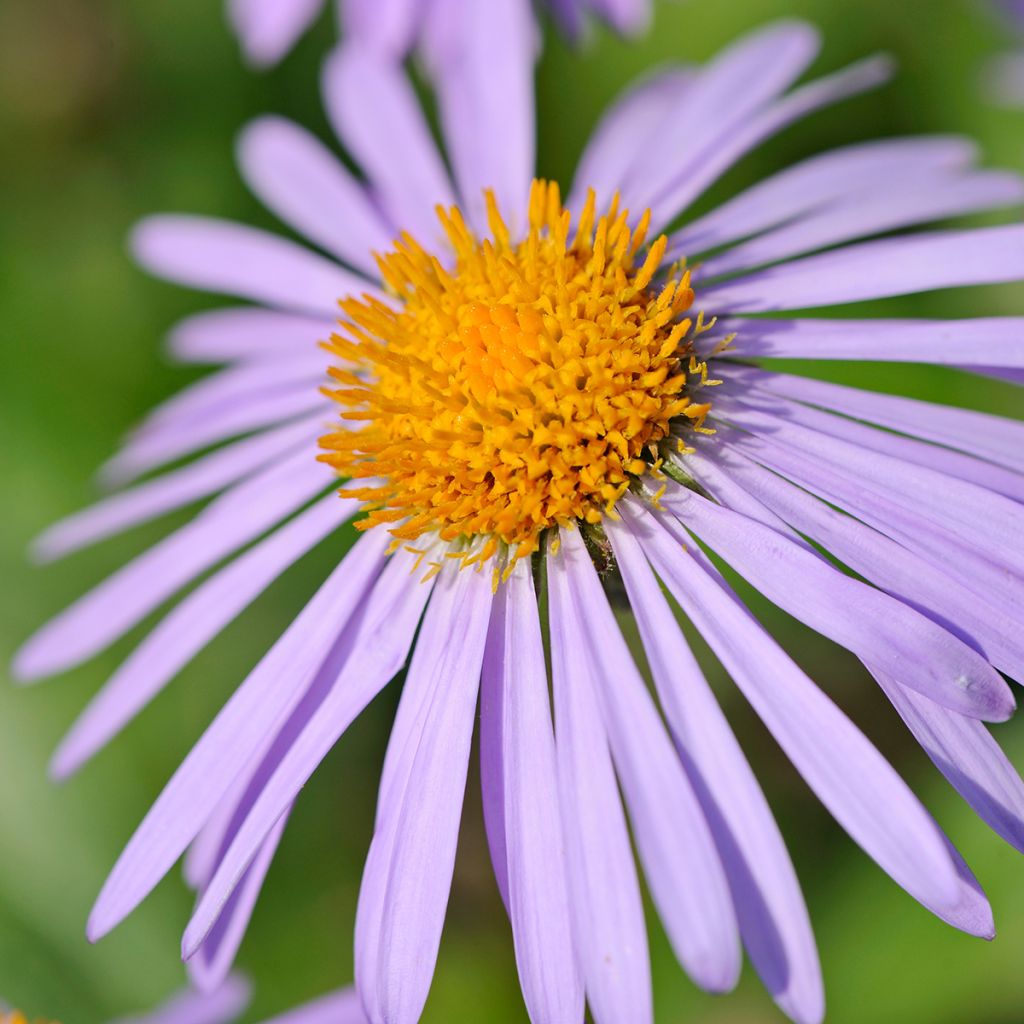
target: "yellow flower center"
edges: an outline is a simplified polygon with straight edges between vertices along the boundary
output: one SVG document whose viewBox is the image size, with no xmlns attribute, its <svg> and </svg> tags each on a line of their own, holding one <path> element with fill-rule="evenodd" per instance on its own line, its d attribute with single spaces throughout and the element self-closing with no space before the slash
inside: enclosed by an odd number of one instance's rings
<svg viewBox="0 0 1024 1024">
<path fill-rule="evenodd" d="M 0 1010 L 0 1024 L 30 1024 L 29 1020 L 21 1012 L 16 1010 L 7 1012 Z M 45 1024 L 41 1021 L 37 1021 L 36 1024 Z"/>
<path fill-rule="evenodd" d="M 327 391 L 356 425 L 321 438 L 322 459 L 350 478 L 374 478 L 367 486 L 342 492 L 370 503 L 363 527 L 386 522 L 397 539 L 408 542 L 434 530 L 443 541 L 484 537 L 475 554 L 481 561 L 506 544 L 514 558 L 534 552 L 545 529 L 580 521 L 598 523 L 637 478 L 660 467 L 658 446 L 680 416 L 698 427 L 711 406 L 690 400 L 687 376 L 705 370 L 691 355 L 691 338 L 705 326 L 685 316 L 693 301 L 688 272 L 678 268 L 657 288 L 652 283 L 667 248 L 664 235 L 642 252 L 650 214 L 632 231 L 617 198 L 598 220 L 591 193 L 570 240 L 571 214 L 562 206 L 557 185 L 533 182 L 526 238 L 514 243 L 491 194 L 487 196 L 491 239 L 476 239 L 457 209 L 437 211 L 455 256 L 447 265 L 405 234 L 379 263 L 384 280 L 400 301 L 393 308 L 370 297 L 342 301 L 347 320 L 325 346 L 345 364 L 329 371 L 341 387 Z"/>
</svg>

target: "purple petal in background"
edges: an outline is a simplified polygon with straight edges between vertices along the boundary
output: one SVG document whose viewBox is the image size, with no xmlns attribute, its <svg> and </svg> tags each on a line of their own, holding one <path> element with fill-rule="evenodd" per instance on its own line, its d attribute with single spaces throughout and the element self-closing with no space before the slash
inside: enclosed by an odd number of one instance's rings
<svg viewBox="0 0 1024 1024">
<path fill-rule="evenodd" d="M 368 47 L 377 57 L 401 60 L 412 47 L 424 16 L 423 11 L 431 5 L 421 0 L 338 0 L 341 22 L 345 36 L 361 47 Z"/>
<path fill-rule="evenodd" d="M 173 997 L 160 1007 L 147 1013 L 120 1018 L 112 1024 L 230 1024 L 243 1013 L 251 999 L 251 986 L 247 980 L 239 976 L 231 976 L 216 991 L 204 994 L 193 990 L 186 990 Z"/>
<path fill-rule="evenodd" d="M 253 193 L 272 211 L 300 234 L 340 259 L 376 279 L 380 273 L 372 253 L 388 251 L 397 231 L 383 219 L 361 183 L 357 182 L 333 153 L 313 135 L 295 123 L 279 116 L 265 116 L 249 123 L 238 140 L 238 160 L 243 176 Z"/>
<path fill-rule="evenodd" d="M 435 213 L 435 205 L 452 206 L 455 200 L 448 174 L 409 80 L 401 66 L 379 58 L 357 46 L 351 45 L 337 49 L 325 63 L 322 86 L 327 112 L 340 140 L 365 170 L 374 195 L 378 197 L 391 221 L 429 247 L 444 237 Z"/>
<path fill-rule="evenodd" d="M 169 351 L 177 358 L 191 362 L 221 362 L 290 356 L 293 352 L 301 352 L 330 336 L 335 331 L 337 310 L 322 319 L 317 319 L 273 310 L 242 306 L 221 308 L 196 314 L 181 321 L 172 330 L 168 339 Z"/>
<path fill-rule="evenodd" d="M 309 27 L 324 5 L 324 0 L 228 0 L 228 16 L 248 61 L 257 67 L 262 68 L 275 64 L 288 52 L 301 34 Z"/>
<path fill-rule="evenodd" d="M 138 262 L 156 276 L 201 290 L 229 294 L 295 312 L 330 318 L 337 314 L 338 300 L 347 296 L 378 295 L 378 289 L 367 280 L 304 247 L 282 237 L 238 223 L 214 218 L 181 214 L 166 214 L 149 216 L 133 228 L 131 248 Z"/>
<path fill-rule="evenodd" d="M 367 1024 L 359 997 L 354 988 L 349 987 L 327 995 L 264 1022 L 264 1024 Z"/>
<path fill-rule="evenodd" d="M 482 234 L 486 229 L 483 191 L 491 188 L 514 238 L 525 233 L 527 200 L 535 163 L 534 92 L 533 88 L 534 26 L 529 6 L 520 0 L 442 0 L 434 0 L 437 7 L 429 24 L 440 30 L 428 34 L 441 122 L 461 200 L 461 209 Z"/>
</svg>

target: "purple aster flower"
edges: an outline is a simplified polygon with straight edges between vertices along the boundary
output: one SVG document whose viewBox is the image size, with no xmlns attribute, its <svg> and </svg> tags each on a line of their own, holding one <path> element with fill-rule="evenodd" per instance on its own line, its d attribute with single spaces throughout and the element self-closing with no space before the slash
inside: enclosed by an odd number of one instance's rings
<svg viewBox="0 0 1024 1024">
<path fill-rule="evenodd" d="M 367 1024 L 360 999 L 354 988 L 348 987 L 317 999 L 265 1022 L 265 1024 Z"/>
<path fill-rule="evenodd" d="M 250 1002 L 250 986 L 240 977 L 232 975 L 217 987 L 208 992 L 186 989 L 155 1010 L 142 1015 L 118 1019 L 117 1024 L 231 1024 L 239 1018 Z M 315 1000 L 268 1020 L 263 1024 L 367 1024 L 360 1000 L 354 988 L 348 987 Z"/>
<path fill-rule="evenodd" d="M 232 1024 L 244 1012 L 251 999 L 251 987 L 247 980 L 237 975 L 230 975 L 209 991 L 203 993 L 190 988 L 182 991 L 157 1008 L 143 1014 L 120 1018 L 112 1024 Z M 19 1011 L 5 1011 L 0 1003 L 0 1024 L 34 1024 Z M 327 1019 L 310 1011 L 309 1016 L 301 1016 L 297 1011 L 294 1016 L 267 1024 L 283 1024 L 284 1019 L 290 1024 L 316 1024 Z M 334 1024 L 363 1024 L 364 1018 L 351 1012 L 348 1017 L 337 1015 Z M 351 989 L 334 997 L 339 1008 L 344 1005 L 344 1000 L 353 998 Z M 33 1017 L 35 1024 L 40 1023 Z M 310 1004 L 311 1011 L 315 1004 Z"/>
<path fill-rule="evenodd" d="M 488 17 L 487 5 L 473 0 L 337 0 L 339 23 L 347 39 L 356 40 L 383 55 L 400 58 L 409 52 L 422 37 L 447 33 L 451 27 L 470 17 Z M 325 7 L 325 0 L 228 0 L 228 17 L 248 60 L 258 68 L 278 63 Z M 537 0 L 537 7 L 550 13 L 563 31 L 571 38 L 580 38 L 589 17 L 601 18 L 617 31 L 630 35 L 643 31 L 650 18 L 651 0 Z M 531 0 L 518 0 L 526 10 Z"/>
<path fill-rule="evenodd" d="M 957 929 L 991 937 L 991 909 L 969 868 L 891 765 L 753 618 L 704 550 L 706 546 L 776 605 L 859 657 L 925 751 L 986 823 L 1024 850 L 1024 785 L 983 724 L 1009 718 L 1015 703 L 1003 676 L 1024 677 L 1019 615 L 1024 595 L 1024 425 L 992 416 L 808 379 L 760 366 L 762 358 L 930 362 L 1024 382 L 1021 317 L 907 321 L 792 314 L 883 297 L 1024 278 L 1024 226 L 907 232 L 930 222 L 1021 203 L 1021 178 L 977 168 L 975 148 L 962 138 L 928 136 L 861 143 L 806 159 L 693 220 L 688 206 L 743 155 L 802 116 L 883 82 L 890 68 L 878 57 L 794 88 L 819 49 L 815 31 L 800 22 L 776 23 L 742 39 L 702 67 L 668 70 L 627 91 L 594 131 L 564 205 L 555 185 L 532 183 L 531 23 L 512 0 L 488 8 L 505 46 L 466 45 L 474 60 L 439 66 L 438 96 L 451 177 L 402 70 L 361 47 L 332 55 L 323 74 L 327 113 L 363 179 L 297 125 L 274 117 L 250 125 L 238 146 L 242 174 L 265 205 L 324 252 L 242 225 L 179 215 L 149 218 L 133 236 L 138 259 L 159 276 L 253 303 L 192 316 L 173 331 L 170 347 L 182 359 L 229 365 L 156 409 L 105 470 L 120 483 L 164 469 L 46 532 L 37 551 L 52 558 L 212 494 L 204 510 L 43 627 L 16 658 L 23 680 L 60 672 L 102 650 L 200 575 L 214 569 L 165 616 L 100 692 L 56 752 L 54 774 L 66 777 L 97 751 L 291 563 L 353 518 L 362 535 L 220 712 L 161 794 L 106 882 L 88 925 L 95 940 L 129 914 L 182 855 L 199 899 L 182 944 L 196 982 L 210 987 L 226 972 L 282 829 L 302 786 L 356 716 L 406 664 L 356 917 L 356 987 L 372 1024 L 413 1024 L 427 999 L 443 926 L 478 703 L 485 817 L 495 873 L 509 916 L 525 1002 L 532 1021 L 582 1021 L 585 998 L 597 1024 L 652 1021 L 652 991 L 635 850 L 678 960 L 700 987 L 725 992 L 739 975 L 741 942 L 776 1003 L 799 1023 L 822 1019 L 822 981 L 807 909 L 773 815 L 678 627 L 671 594 L 836 821 L 913 897 Z M 602 580 L 621 574 L 656 690 L 650 693 L 620 630 Z"/>
<path fill-rule="evenodd" d="M 247 980 L 237 975 L 230 975 L 215 987 L 205 993 L 191 988 L 179 992 L 157 1008 L 141 1014 L 119 1018 L 114 1024 L 231 1024 L 238 1019 L 248 1006 L 251 999 L 251 986 Z"/>
</svg>

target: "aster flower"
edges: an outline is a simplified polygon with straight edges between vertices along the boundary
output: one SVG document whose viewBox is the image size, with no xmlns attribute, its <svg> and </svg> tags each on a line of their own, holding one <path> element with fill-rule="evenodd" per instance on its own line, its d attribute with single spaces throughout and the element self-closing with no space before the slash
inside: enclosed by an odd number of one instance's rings
<svg viewBox="0 0 1024 1024">
<path fill-rule="evenodd" d="M 339 25 L 346 39 L 357 40 L 380 54 L 400 59 L 425 38 L 449 33 L 453 27 L 470 18 L 488 18 L 488 4 L 467 0 L 336 0 Z M 228 17 L 247 59 L 257 67 L 272 66 L 282 58 L 322 12 L 326 0 L 228 0 Z M 651 0 L 537 0 L 536 7 L 551 14 L 557 24 L 570 38 L 579 39 L 590 17 L 599 18 L 621 33 L 634 34 L 643 30 L 649 22 Z M 525 12 L 532 0 L 518 0 Z"/>
<path fill-rule="evenodd" d="M 230 975 L 206 993 L 192 988 L 184 989 L 156 1008 L 140 1014 L 119 1018 L 114 1024 L 231 1024 L 239 1018 L 251 1001 L 251 984 L 239 975 Z"/>
<path fill-rule="evenodd" d="M 119 1019 L 115 1024 L 230 1024 L 238 1020 L 250 1002 L 250 985 L 234 974 L 213 990 L 205 993 L 191 988 L 182 991 L 155 1010 L 142 1015 Z M 358 996 L 351 986 L 315 1000 L 268 1020 L 263 1024 L 367 1024 Z M 26 1024 L 14 1020 L 11 1024 Z M 0 1024 L 9 1024 L 1 1019 Z"/>
<path fill-rule="evenodd" d="M 251 985 L 239 975 L 230 975 L 208 992 L 185 989 L 155 1009 L 139 1015 L 120 1018 L 113 1024 L 231 1024 L 239 1018 L 251 1000 Z M 38 1018 L 30 1019 L 18 1011 L 5 1011 L 0 1004 L 0 1024 L 41 1024 Z M 289 1024 L 315 1024 L 324 1019 L 312 1013 L 307 1017 L 296 1016 L 289 1020 Z M 334 1024 L 364 1024 L 358 1016 L 352 1014 L 349 1018 L 339 1017 Z"/>
<path fill-rule="evenodd" d="M 785 21 L 745 37 L 701 68 L 670 69 L 626 92 L 595 130 L 564 205 L 558 188 L 532 179 L 532 111 L 516 106 L 530 49 L 526 31 L 518 64 L 486 51 L 488 84 L 441 108 L 452 181 L 403 73 L 360 48 L 333 55 L 323 76 L 328 113 L 365 182 L 298 126 L 273 117 L 248 127 L 238 148 L 243 175 L 267 206 L 330 256 L 251 228 L 190 216 L 151 217 L 133 237 L 139 260 L 162 277 L 257 303 L 198 315 L 175 328 L 170 346 L 181 358 L 230 364 L 156 410 L 106 469 L 120 483 L 219 445 L 50 529 L 37 547 L 54 557 L 216 492 L 205 510 L 44 627 L 19 653 L 15 670 L 26 680 L 64 670 L 108 646 L 184 586 L 219 565 L 155 627 L 96 698 L 56 753 L 54 772 L 67 776 L 108 741 L 176 672 L 299 556 L 353 518 L 361 536 L 228 702 L 158 798 L 105 884 L 88 926 L 94 940 L 123 920 L 190 846 L 185 870 L 200 896 L 182 946 L 211 984 L 224 973 L 299 789 L 363 707 L 409 663 L 385 763 L 356 922 L 356 987 L 372 1024 L 412 1024 L 425 1003 L 442 934 L 478 700 L 485 817 L 497 881 L 508 911 L 525 1002 L 532 1021 L 582 1021 L 585 998 L 597 1024 L 652 1021 L 652 992 L 634 846 L 678 960 L 700 987 L 725 992 L 740 972 L 740 941 L 774 999 L 797 1022 L 820 1020 L 824 1001 L 815 943 L 795 873 L 766 800 L 677 625 L 667 589 L 834 818 L 893 879 L 940 918 L 973 935 L 993 935 L 991 909 L 968 867 L 895 770 L 747 611 L 704 547 L 791 615 L 858 656 L 934 762 L 990 827 L 1019 849 L 1024 843 L 1024 785 L 982 723 L 1009 718 L 1015 702 L 1001 673 L 1020 679 L 1024 649 L 1016 624 L 1024 592 L 1024 426 L 988 415 L 830 384 L 759 367 L 761 358 L 932 362 L 1015 379 L 1024 371 L 1021 318 L 915 321 L 786 316 L 787 312 L 1024 277 L 1024 228 L 1019 225 L 873 236 L 1021 202 L 1020 178 L 978 169 L 970 142 L 934 136 L 861 143 L 804 160 L 694 220 L 680 215 L 741 156 L 800 117 L 884 81 L 889 64 L 876 58 L 791 90 L 818 50 L 813 29 Z M 636 617 L 655 698 L 622 635 L 602 581 L 619 573 Z"/>
</svg>

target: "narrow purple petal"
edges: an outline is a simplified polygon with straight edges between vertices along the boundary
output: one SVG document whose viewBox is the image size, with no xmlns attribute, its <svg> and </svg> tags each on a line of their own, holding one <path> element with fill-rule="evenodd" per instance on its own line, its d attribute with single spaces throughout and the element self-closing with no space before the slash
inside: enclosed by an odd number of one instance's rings
<svg viewBox="0 0 1024 1024">
<path fill-rule="evenodd" d="M 902 237 L 865 242 L 768 268 L 720 285 L 709 287 L 701 294 L 712 309 L 746 312 L 803 309 L 955 287 L 1013 281 L 1024 278 L 1024 226 L 1013 225 L 965 230 L 923 232 Z"/>
<path fill-rule="evenodd" d="M 680 178 L 702 163 L 721 141 L 788 88 L 813 60 L 820 46 L 818 32 L 809 24 L 793 20 L 784 20 L 757 29 L 730 45 L 696 73 L 693 83 L 644 148 L 635 155 L 622 188 L 640 210 L 651 205 Z"/>
<path fill-rule="evenodd" d="M 520 559 L 496 595 L 484 661 L 482 693 L 481 758 L 497 760 L 500 805 L 503 812 L 501 829 L 508 906 L 520 979 L 528 1013 L 533 1024 L 579 1024 L 583 1018 L 583 991 L 572 938 L 565 849 L 558 798 L 556 757 L 548 691 L 547 673 L 536 596 L 528 559 Z M 501 746 L 496 756 L 485 748 L 493 742 Z"/>
<path fill-rule="evenodd" d="M 289 0 L 283 3 L 279 0 L 229 0 L 227 9 L 229 18 L 247 60 L 257 68 L 265 68 L 277 63 L 292 47 L 300 35 L 308 28 L 323 7 L 325 0 Z"/>
<path fill-rule="evenodd" d="M 341 636 L 339 644 L 347 652 L 344 664 L 329 683 L 326 694 L 289 743 L 274 764 L 264 764 L 259 790 L 219 862 L 215 874 L 207 884 L 183 938 L 183 955 L 192 956 L 215 924 L 222 909 L 276 825 L 325 756 L 358 715 L 405 664 L 421 615 L 433 587 L 413 572 L 414 558 L 407 553 L 394 555 L 364 603 Z"/>
<path fill-rule="evenodd" d="M 137 261 L 156 276 L 205 291 L 229 294 L 288 310 L 331 318 L 336 314 L 339 299 L 379 292 L 370 282 L 306 248 L 277 235 L 234 222 L 195 215 L 167 214 L 150 216 L 137 224 L 132 233 L 131 247 Z"/>
<path fill-rule="evenodd" d="M 972 360 L 995 367 L 1024 367 L 1024 347 L 1019 343 L 1024 331 L 1024 318 L 994 317 L 962 320 L 863 320 L 802 318 L 794 320 L 769 319 L 743 320 L 738 318 L 720 321 L 723 329 L 737 334 L 728 351 L 729 356 L 834 360 L 858 360 L 892 362 L 918 362 L 957 366 Z"/>
<path fill-rule="evenodd" d="M 676 174 L 672 183 L 666 187 L 652 206 L 652 226 L 657 230 L 672 220 L 710 186 L 742 156 L 789 125 L 817 110 L 878 86 L 891 76 L 892 63 L 884 57 L 875 57 L 858 62 L 839 72 L 814 81 L 797 89 L 759 111 L 738 126 L 728 136 L 719 136 L 714 147 L 705 151 L 705 159 L 698 164 L 692 164 L 686 174 Z"/>
<path fill-rule="evenodd" d="M 811 458 L 820 459 L 843 474 L 856 476 L 866 493 L 888 498 L 922 518 L 933 521 L 969 543 L 1020 582 L 1024 582 L 1024 508 L 1018 502 L 979 486 L 876 451 L 864 451 L 859 445 L 821 432 L 817 424 L 804 426 L 813 419 L 811 410 L 795 406 L 787 410 L 764 413 L 743 402 L 742 408 L 729 401 L 728 416 L 747 429 L 771 436 Z M 986 530 L 978 531 L 978 524 L 984 522 Z"/>
<path fill-rule="evenodd" d="M 980 884 L 963 858 L 945 834 L 939 829 L 956 870 L 959 889 L 959 899 L 953 908 L 939 908 L 925 905 L 942 920 L 954 927 L 972 936 L 992 940 L 996 934 L 994 920 L 990 904 Z"/>
<path fill-rule="evenodd" d="M 316 345 L 310 344 L 307 350 L 290 353 L 286 359 L 255 361 L 229 367 L 208 375 L 179 391 L 150 410 L 136 431 L 140 435 L 156 428 L 183 429 L 191 420 L 211 418 L 224 413 L 228 407 L 257 402 L 268 394 L 301 388 L 313 391 L 327 381 L 328 358 Z"/>
<path fill-rule="evenodd" d="M 1001 366 L 981 365 L 963 365 L 963 369 L 973 373 L 986 376 L 1017 385 L 1024 385 L 1024 368 L 1005 368 Z"/>
<path fill-rule="evenodd" d="M 880 591 L 850 577 L 776 531 L 672 483 L 660 500 L 663 506 L 735 568 L 750 584 L 794 617 L 858 655 L 866 664 L 894 674 L 901 682 L 951 708 L 976 717 L 1004 720 L 1014 711 L 1013 697 L 1003 678 L 977 652 L 929 618 Z"/>
<path fill-rule="evenodd" d="M 768 411 L 789 423 L 799 424 L 820 433 L 855 445 L 869 451 L 983 488 L 1018 502 L 1024 501 L 1024 474 L 976 457 L 968 453 L 875 427 L 832 412 L 807 407 L 777 393 L 760 389 L 760 374 L 753 373 L 747 378 L 753 386 L 742 396 L 743 404 Z M 866 396 L 865 405 L 870 405 L 872 394 L 860 392 Z M 963 448 L 970 447 L 962 441 Z"/>
<path fill-rule="evenodd" d="M 811 538 L 842 563 L 888 593 L 932 618 L 979 650 L 994 665 L 1014 678 L 1024 678 L 1024 644 L 1012 619 L 982 597 L 964 590 L 945 571 L 850 515 L 844 515 L 807 492 L 761 466 L 734 449 L 723 449 L 712 459 L 696 454 L 686 456 L 686 466 L 704 487 L 730 507 L 735 507 L 732 495 L 725 497 L 720 489 L 723 482 L 733 481 L 754 500 L 761 502 L 802 534 Z"/>
<path fill-rule="evenodd" d="M 974 810 L 996 833 L 1019 851 L 1024 852 L 1024 781 L 983 723 L 956 714 L 901 686 L 893 679 L 880 674 L 876 677 L 919 743 L 947 779 Z"/>
<path fill-rule="evenodd" d="M 61 780 L 76 771 L 142 710 L 198 652 L 240 614 L 272 581 L 356 512 L 359 505 L 330 494 L 276 531 L 195 589 L 152 630 L 87 706 L 58 747 L 51 762 L 51 775 Z"/>
<path fill-rule="evenodd" d="M 451 884 L 488 621 L 492 600 L 490 571 L 462 570 L 451 564 L 443 571 L 427 611 L 401 698 L 417 711 L 409 730 L 395 731 L 391 740 L 404 743 L 391 786 L 381 791 L 382 809 L 364 874 L 356 927 L 356 973 L 365 1008 L 372 1024 L 416 1024 L 425 1004 L 435 966 Z"/>
<path fill-rule="evenodd" d="M 107 647 L 188 582 L 282 520 L 330 485 L 330 475 L 304 452 L 297 457 L 289 457 L 231 488 L 206 507 L 197 517 L 118 570 L 37 631 L 16 654 L 13 665 L 15 676 L 24 681 L 36 680 L 74 666 Z"/>
<path fill-rule="evenodd" d="M 1024 183 L 1015 175 L 1003 172 L 977 172 L 957 177 L 944 175 L 915 180 L 872 195 L 859 195 L 734 247 L 704 262 L 700 268 L 700 277 L 705 280 L 789 259 L 839 244 L 912 226 L 1015 205 L 1024 200 Z"/>
<path fill-rule="evenodd" d="M 598 695 L 617 773 L 621 782 L 647 881 L 678 959 L 697 984 L 710 991 L 726 992 L 736 984 L 740 969 L 739 933 L 728 884 L 705 816 L 662 721 L 622 637 L 591 560 L 578 531 L 562 531 L 562 543 L 570 598 L 574 603 L 584 632 L 577 639 L 578 654 Z"/>
<path fill-rule="evenodd" d="M 858 518 L 920 556 L 950 576 L 963 588 L 999 609 L 1004 614 L 1018 620 L 1024 608 L 1024 583 L 978 549 L 976 541 L 959 535 L 936 521 L 925 506 L 910 507 L 899 502 L 883 488 L 867 489 L 859 472 L 846 472 L 840 464 L 827 462 L 779 442 L 769 431 L 760 436 L 732 434 L 730 442 L 737 450 Z"/>
<path fill-rule="evenodd" d="M 535 31 L 530 7 L 521 0 L 489 0 L 485 5 L 473 0 L 446 0 L 442 6 L 436 2 L 429 24 L 433 29 L 430 55 L 442 126 L 462 202 L 462 209 L 481 232 L 486 226 L 483 190 L 492 189 L 514 237 L 525 233 L 527 196 L 534 173 L 535 145 L 533 74 Z"/>
<path fill-rule="evenodd" d="M 481 678 L 479 739 L 482 805 L 485 829 L 494 876 L 506 913 L 510 914 L 505 803 L 504 732 L 504 688 L 505 658 L 504 641 L 506 590 L 503 586 L 496 592 Z"/>
<path fill-rule="evenodd" d="M 168 340 L 168 348 L 176 358 L 192 362 L 224 362 L 239 359 L 254 359 L 278 356 L 286 357 L 295 352 L 300 352 L 331 335 L 335 328 L 336 310 L 320 320 L 274 310 L 246 307 L 217 309 L 193 315 L 179 322 L 171 331 Z"/>
<path fill-rule="evenodd" d="M 380 275 L 372 253 L 387 251 L 396 231 L 386 223 L 372 203 L 363 185 L 354 179 L 330 150 L 314 136 L 293 122 L 278 116 L 266 116 L 249 123 L 238 141 L 238 161 L 245 180 L 256 196 L 289 226 L 336 257 L 376 279 Z"/>
<path fill-rule="evenodd" d="M 377 56 L 401 60 L 412 47 L 423 16 L 422 11 L 427 5 L 421 0 L 339 0 L 339 8 L 345 37 L 361 47 L 369 47 Z"/>
<path fill-rule="evenodd" d="M 206 941 L 187 964 L 188 973 L 194 985 L 202 991 L 215 990 L 229 974 L 246 931 L 265 879 L 287 822 L 286 814 L 277 823 L 265 840 L 252 863 L 224 906 Z"/>
<path fill-rule="evenodd" d="M 51 526 L 32 543 L 33 556 L 41 561 L 49 562 L 217 492 L 248 476 L 303 443 L 309 443 L 310 431 L 306 424 L 293 424 L 238 441 L 180 468 L 111 496 Z"/>
<path fill-rule="evenodd" d="M 661 703 L 681 757 L 706 814 L 726 870 L 743 939 L 756 970 L 781 1008 L 798 1024 L 817 1024 L 824 1015 L 824 997 L 820 965 L 808 914 L 794 870 L 781 835 L 762 792 L 685 639 L 635 536 L 623 525 L 611 521 L 606 526 L 626 586 Z"/>
<path fill-rule="evenodd" d="M 373 192 L 380 199 L 391 221 L 413 235 L 421 243 L 428 246 L 441 239 L 441 229 L 434 212 L 436 205 L 452 206 L 455 200 L 450 181 L 414 91 L 401 66 L 379 57 L 355 44 L 337 49 L 326 61 L 323 74 L 323 91 L 327 112 L 340 139 L 364 169 Z"/>
<path fill-rule="evenodd" d="M 925 174 L 955 171 L 969 166 L 977 156 L 976 146 L 967 139 L 943 136 L 922 136 L 905 138 L 873 140 L 839 148 L 815 155 L 764 179 L 681 229 L 671 239 L 673 251 L 693 253 L 734 242 L 803 218 L 848 199 L 854 194 L 888 187 Z"/>
<path fill-rule="evenodd" d="M 173 425 L 149 424 L 131 434 L 116 455 L 101 467 L 100 477 L 107 483 L 125 484 L 148 472 L 222 442 L 253 432 L 271 429 L 282 424 L 292 425 L 300 420 L 308 426 L 311 443 L 333 414 L 330 401 L 323 396 L 317 387 L 305 384 L 291 386 L 281 391 L 255 397 L 245 403 L 227 407 L 205 418 Z"/>
<path fill-rule="evenodd" d="M 690 68 L 674 67 L 644 78 L 628 87 L 608 108 L 592 133 L 578 164 L 568 206 L 577 211 L 584 203 L 588 189 L 594 189 L 600 206 L 606 205 L 614 192 L 622 187 L 623 180 L 637 152 L 641 151 L 679 104 L 699 72 Z M 632 199 L 626 194 L 626 205 L 632 207 Z"/>
<path fill-rule="evenodd" d="M 625 518 L 660 576 L 812 789 L 845 829 L 881 867 L 914 897 L 930 905 L 954 906 L 960 897 L 955 869 L 942 837 L 911 791 L 865 737 L 810 680 L 757 623 L 697 548 L 686 549 L 634 500 L 620 502 Z"/>
<path fill-rule="evenodd" d="M 592 7 L 617 31 L 625 35 L 633 35 L 641 33 L 649 24 L 651 17 L 651 0 L 591 0 Z"/>
<path fill-rule="evenodd" d="M 234 694 L 171 779 L 128 844 L 106 882 L 89 919 L 88 933 L 93 942 L 109 931 L 145 898 L 193 839 L 243 769 L 269 747 L 275 735 L 302 698 L 347 621 L 380 572 L 390 535 L 379 529 L 365 534 Z"/>
<path fill-rule="evenodd" d="M 562 551 L 547 556 L 558 779 L 566 845 L 570 898 L 578 960 L 583 976 L 587 999 L 596 1024 L 654 1024 L 647 938 L 639 885 L 629 835 L 608 747 L 608 740 L 590 675 L 578 655 L 584 629 L 570 590 L 568 556 Z"/>
<path fill-rule="evenodd" d="M 1024 473 L 1024 422 L 967 409 L 863 390 L 786 374 L 758 374 L 757 386 L 790 398 L 954 448 Z M 1020 342 L 1024 334 L 1017 333 L 1017 350 L 1024 349 Z"/>
<path fill-rule="evenodd" d="M 267 1021 L 263 1024 L 367 1024 L 360 999 L 355 989 L 350 987 L 322 997 Z"/>
<path fill-rule="evenodd" d="M 190 989 L 181 992 L 155 1010 L 139 1015 L 120 1018 L 113 1024 L 230 1024 L 243 1013 L 251 999 L 251 986 L 245 978 L 236 975 L 229 978 L 214 992 L 204 994 Z"/>
</svg>

